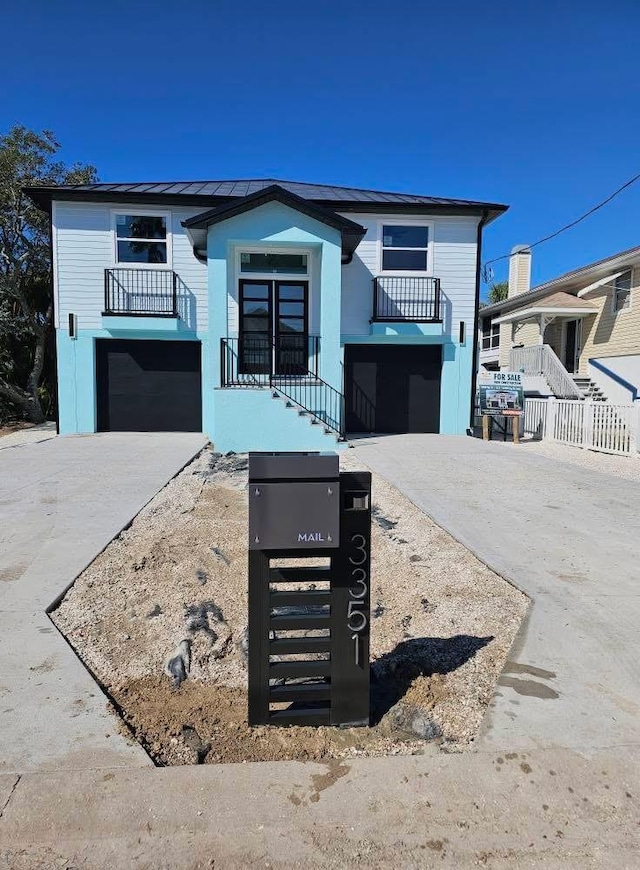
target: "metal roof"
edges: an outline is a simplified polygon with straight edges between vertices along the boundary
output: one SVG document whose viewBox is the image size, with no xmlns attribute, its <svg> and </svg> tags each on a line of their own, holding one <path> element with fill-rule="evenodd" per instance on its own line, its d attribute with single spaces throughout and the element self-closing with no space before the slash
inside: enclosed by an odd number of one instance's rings
<svg viewBox="0 0 640 870">
<path fill-rule="evenodd" d="M 640 257 L 640 246 L 623 251 L 570 271 L 556 278 L 537 286 L 526 292 L 482 308 L 481 317 L 500 311 L 508 311 L 526 305 L 556 290 L 563 290 L 569 293 L 578 293 L 587 278 L 595 278 L 612 268 L 622 265 L 627 265 Z"/>
<path fill-rule="evenodd" d="M 45 207 L 52 198 L 81 198 L 146 197 L 157 196 L 217 200 L 244 197 L 275 185 L 303 198 L 319 203 L 343 204 L 352 208 L 355 204 L 368 205 L 411 206 L 431 206 L 436 208 L 489 210 L 495 212 L 494 217 L 506 210 L 509 206 L 486 202 L 364 189 L 273 179 L 244 179 L 237 180 L 152 182 L 114 183 L 100 183 L 51 187 L 33 187 L 25 189 L 38 205 Z"/>
</svg>

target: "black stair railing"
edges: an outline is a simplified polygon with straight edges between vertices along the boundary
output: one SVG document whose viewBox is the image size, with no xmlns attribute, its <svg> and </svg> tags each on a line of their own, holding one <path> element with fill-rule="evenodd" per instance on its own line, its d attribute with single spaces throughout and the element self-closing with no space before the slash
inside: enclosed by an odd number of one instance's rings
<svg viewBox="0 0 640 870">
<path fill-rule="evenodd" d="M 316 421 L 343 438 L 345 413 L 344 394 L 319 377 L 319 336 L 304 336 L 289 334 L 275 338 L 262 334 L 248 334 L 238 338 L 221 338 L 221 387 L 247 388 L 267 387 L 285 397 L 311 416 Z"/>
</svg>

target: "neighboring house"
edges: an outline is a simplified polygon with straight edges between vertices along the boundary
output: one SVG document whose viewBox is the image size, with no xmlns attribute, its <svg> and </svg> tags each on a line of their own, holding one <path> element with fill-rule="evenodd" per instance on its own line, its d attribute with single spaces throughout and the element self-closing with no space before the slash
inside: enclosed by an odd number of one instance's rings
<svg viewBox="0 0 640 870">
<path fill-rule="evenodd" d="M 484 307 L 481 311 L 479 333 L 479 362 L 484 368 L 520 371 L 525 372 L 525 392 L 568 398 L 590 398 L 618 403 L 628 403 L 637 397 L 640 386 L 640 247 L 633 248 L 572 271 L 530 290 L 531 251 L 525 246 L 516 246 L 510 256 L 509 293 L 507 300 Z"/>
<path fill-rule="evenodd" d="M 483 227 L 507 209 L 501 205 L 281 181 L 248 181 L 112 184 L 27 189 L 33 201 L 51 214 L 59 397 L 59 427 L 61 434 L 116 430 L 203 430 L 220 450 L 314 450 L 344 444 L 344 434 L 370 432 L 419 432 L 464 433 L 469 425 L 477 309 L 479 244 Z"/>
</svg>

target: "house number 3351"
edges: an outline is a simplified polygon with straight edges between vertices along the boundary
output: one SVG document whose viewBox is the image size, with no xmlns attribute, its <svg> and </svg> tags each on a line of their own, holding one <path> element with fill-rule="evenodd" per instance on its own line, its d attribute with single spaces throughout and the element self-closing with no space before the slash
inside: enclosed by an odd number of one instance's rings
<svg viewBox="0 0 640 870">
<path fill-rule="evenodd" d="M 349 562 L 353 567 L 351 573 L 352 584 L 349 590 L 349 598 L 347 616 L 347 625 L 352 637 L 354 644 L 355 663 L 359 667 L 361 656 L 360 652 L 361 644 L 361 636 L 368 626 L 367 607 L 367 602 L 366 598 L 368 590 L 367 579 L 367 573 L 365 567 L 368 557 L 365 537 L 360 534 L 354 534 L 351 539 L 354 552 L 349 558 Z"/>
</svg>

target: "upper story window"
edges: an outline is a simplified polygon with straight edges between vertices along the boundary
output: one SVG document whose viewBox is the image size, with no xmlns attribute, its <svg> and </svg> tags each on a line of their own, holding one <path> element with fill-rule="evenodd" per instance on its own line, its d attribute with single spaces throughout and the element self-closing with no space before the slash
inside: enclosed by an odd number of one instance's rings
<svg viewBox="0 0 640 870">
<path fill-rule="evenodd" d="M 482 350 L 487 350 L 497 348 L 499 347 L 500 335 L 500 325 L 491 321 L 491 319 L 487 317 L 482 319 Z"/>
<path fill-rule="evenodd" d="M 121 263 L 150 264 L 168 264 L 167 215 L 122 214 L 118 213 L 115 217 L 116 247 L 116 262 Z"/>
<path fill-rule="evenodd" d="M 407 224 L 384 224 L 382 228 L 381 247 L 381 272 L 390 272 L 426 273 L 430 269 L 429 256 L 429 243 L 430 229 L 429 225 Z"/>
<path fill-rule="evenodd" d="M 617 277 L 615 280 L 613 295 L 613 309 L 614 313 L 625 310 L 630 308 L 631 302 L 631 294 L 633 270 L 629 269 Z"/>
<path fill-rule="evenodd" d="M 257 252 L 240 251 L 240 272 L 245 273 L 303 275 L 308 275 L 308 255 L 304 253 Z"/>
</svg>

